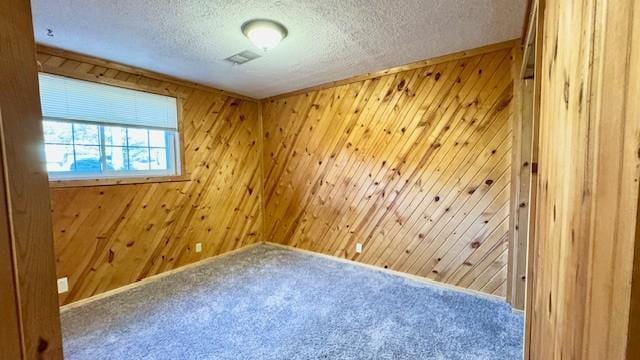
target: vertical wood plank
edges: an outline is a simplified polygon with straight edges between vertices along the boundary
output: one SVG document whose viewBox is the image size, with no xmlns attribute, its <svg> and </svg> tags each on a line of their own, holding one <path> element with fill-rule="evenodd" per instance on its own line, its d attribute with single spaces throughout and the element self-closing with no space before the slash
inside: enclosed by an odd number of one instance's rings
<svg viewBox="0 0 640 360">
<path fill-rule="evenodd" d="M 534 145 L 532 128 L 533 124 L 533 79 L 521 79 L 516 82 L 514 95 L 518 100 L 515 110 L 514 133 L 519 134 L 514 137 L 511 192 L 510 234 L 512 238 L 510 244 L 510 266 L 508 271 L 509 295 L 509 301 L 515 309 L 524 310 L 527 273 L 527 256 L 529 237 L 529 226 L 531 215 L 531 190 L 534 185 L 532 173 L 533 166 L 532 149 Z"/>
<path fill-rule="evenodd" d="M 25 359 L 62 358 L 62 347 L 56 289 L 53 246 L 49 205 L 48 183 L 44 162 L 43 140 L 37 75 L 35 47 L 31 15 L 30 2 L 25 0 L 8 0 L 0 3 L 0 43 L 2 47 L 0 54 L 0 106 L 2 110 L 2 142 L 4 182 L 10 222 L 11 246 L 16 284 L 23 345 L 23 355 Z"/>
<path fill-rule="evenodd" d="M 9 359 L 20 359 L 22 355 L 21 329 L 19 320 L 18 291 L 17 285 L 15 279 L 12 245 L 12 233 L 11 235 L 8 201 L 5 189 L 6 189 L 4 167 L 0 167 L 0 281 L 0 320 L 0 348 L 3 356 Z M 3 158 L 3 142 L 0 137 L 0 158 Z M 2 123 L 1 108 L 0 110 L 0 129 Z"/>
<path fill-rule="evenodd" d="M 542 51 L 540 71 L 535 76 L 540 89 L 539 166 L 534 246 L 531 253 L 534 280 L 531 306 L 527 321 L 530 331 L 529 359 L 625 359 L 635 348 L 627 346 L 634 340 L 634 305 L 633 291 L 638 284 L 632 269 L 637 268 L 638 254 L 638 184 L 640 180 L 640 131 L 638 51 L 638 4 L 635 0 L 567 2 L 556 0 L 548 0 L 544 6 L 544 35 L 539 35 Z"/>
<path fill-rule="evenodd" d="M 638 201 L 636 215 L 635 246 L 634 253 L 632 283 L 629 318 L 629 326 L 627 342 L 627 359 L 640 358 L 640 220 L 640 196 L 638 196 Z M 627 116 L 636 117 L 640 116 L 640 101 L 637 100 L 640 95 L 640 25 L 637 23 L 640 18 L 640 7 L 636 2 L 631 15 L 635 20 L 632 24 L 630 47 L 630 63 L 628 76 L 630 80 L 628 84 L 628 98 L 633 99 L 629 104 Z M 640 180 L 636 186 L 640 189 Z"/>
<path fill-rule="evenodd" d="M 515 46 L 512 51 L 513 60 L 511 70 L 513 81 L 513 97 L 512 106 L 514 109 L 512 119 L 512 137 L 511 162 L 513 165 L 511 169 L 509 230 L 508 235 L 509 242 L 507 276 L 507 300 L 513 307 L 517 296 L 515 274 L 515 267 L 517 266 L 516 245 L 518 241 L 518 233 L 517 229 L 518 225 L 519 190 L 521 181 L 519 168 L 517 165 L 521 163 L 522 153 L 520 150 L 522 146 L 522 124 L 523 120 L 522 105 L 525 100 L 522 91 L 522 80 L 520 74 L 520 70 L 523 59 L 523 52 L 521 46 Z"/>
</svg>

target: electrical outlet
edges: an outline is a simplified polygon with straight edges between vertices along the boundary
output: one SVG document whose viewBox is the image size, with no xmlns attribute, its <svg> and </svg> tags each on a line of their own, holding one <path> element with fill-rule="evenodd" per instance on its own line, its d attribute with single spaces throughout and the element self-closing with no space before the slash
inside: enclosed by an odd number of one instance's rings
<svg viewBox="0 0 640 360">
<path fill-rule="evenodd" d="M 66 277 L 61 278 L 57 279 L 57 282 L 58 294 L 66 293 L 69 289 L 68 284 L 68 278 Z"/>
<path fill-rule="evenodd" d="M 362 253 L 362 245 L 361 243 L 357 243 L 355 249 L 356 253 Z"/>
<path fill-rule="evenodd" d="M 196 243 L 195 246 L 195 252 L 198 253 L 202 252 L 202 243 Z"/>
</svg>

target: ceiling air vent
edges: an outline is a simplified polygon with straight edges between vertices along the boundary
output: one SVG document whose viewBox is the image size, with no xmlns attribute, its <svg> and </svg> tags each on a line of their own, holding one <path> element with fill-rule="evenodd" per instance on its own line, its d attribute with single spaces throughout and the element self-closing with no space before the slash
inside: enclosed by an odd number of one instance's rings
<svg viewBox="0 0 640 360">
<path fill-rule="evenodd" d="M 240 65 L 255 59 L 261 57 L 260 55 L 248 50 L 246 50 L 231 56 L 225 59 L 227 61 L 232 63 L 236 65 Z"/>
</svg>

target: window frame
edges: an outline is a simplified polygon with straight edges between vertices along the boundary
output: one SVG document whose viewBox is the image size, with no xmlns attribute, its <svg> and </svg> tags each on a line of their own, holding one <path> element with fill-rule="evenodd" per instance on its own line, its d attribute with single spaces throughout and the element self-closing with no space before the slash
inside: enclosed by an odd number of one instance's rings
<svg viewBox="0 0 640 360">
<path fill-rule="evenodd" d="M 142 177 L 169 176 L 179 176 L 180 167 L 179 164 L 179 159 L 176 155 L 178 147 L 178 142 L 177 131 L 172 131 L 147 127 L 127 126 L 102 122 L 90 122 L 44 117 L 43 121 L 62 123 L 72 125 L 85 125 L 96 126 L 98 131 L 98 144 L 76 144 L 74 134 L 72 132 L 72 143 L 65 143 L 47 142 L 45 138 L 45 145 L 52 145 L 71 146 L 75 148 L 75 145 L 86 146 L 90 146 L 99 148 L 101 171 L 97 172 L 81 171 L 48 171 L 49 177 L 53 180 L 80 180 L 102 178 L 106 179 L 117 178 Z M 153 149 L 164 149 L 167 155 L 167 163 L 172 165 L 167 169 L 131 170 L 107 170 L 106 149 L 110 147 L 126 148 L 129 152 L 132 149 L 146 149 L 149 153 L 149 158 Z M 142 129 L 148 131 L 157 130 L 165 133 L 166 146 L 162 147 L 149 145 L 145 146 L 129 145 L 107 145 L 105 142 L 105 127 L 116 127 L 129 130 L 132 129 Z M 78 162 L 75 158 L 73 162 Z"/>
<path fill-rule="evenodd" d="M 86 78 L 52 72 L 41 71 L 41 72 L 73 79 L 95 82 L 101 84 L 166 96 L 171 96 L 176 98 L 177 113 L 177 128 L 175 132 L 174 147 L 173 155 L 175 158 L 175 174 L 169 174 L 164 170 L 160 170 L 156 173 L 151 170 L 140 173 L 136 171 L 121 171 L 94 173 L 88 172 L 84 173 L 80 176 L 64 176 L 64 172 L 56 172 L 58 176 L 50 177 L 51 173 L 47 172 L 49 179 L 49 188 L 96 186 L 127 184 L 156 183 L 190 181 L 190 176 L 186 173 L 184 151 L 183 126 L 182 122 L 183 116 L 183 101 L 182 97 L 162 91 L 167 89 L 160 89 L 156 91 L 147 87 L 138 87 L 133 84 L 115 84 L 109 81 L 99 81 L 103 79 L 97 79 L 87 80 Z M 70 119 L 49 118 L 42 116 L 42 121 L 46 120 L 73 123 L 84 123 L 81 121 L 77 121 Z M 94 123 L 99 126 L 115 126 L 129 128 L 135 128 L 135 126 L 129 126 L 121 124 L 111 124 L 107 122 L 101 123 Z M 104 142 L 100 142 L 101 154 L 105 147 Z M 145 129 L 154 129 L 150 127 L 142 127 Z M 44 136 L 43 138 L 43 151 L 44 153 Z M 105 160 L 101 158 L 101 162 Z"/>
</svg>

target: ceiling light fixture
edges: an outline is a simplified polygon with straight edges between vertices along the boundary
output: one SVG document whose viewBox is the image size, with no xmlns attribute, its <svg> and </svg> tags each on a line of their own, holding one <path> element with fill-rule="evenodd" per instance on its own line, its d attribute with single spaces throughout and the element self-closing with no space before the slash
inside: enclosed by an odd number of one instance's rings
<svg viewBox="0 0 640 360">
<path fill-rule="evenodd" d="M 272 20 L 262 19 L 256 19 L 245 22 L 242 26 L 241 29 L 245 36 L 257 47 L 265 51 L 275 48 L 288 34 L 287 29 L 281 24 Z"/>
</svg>

